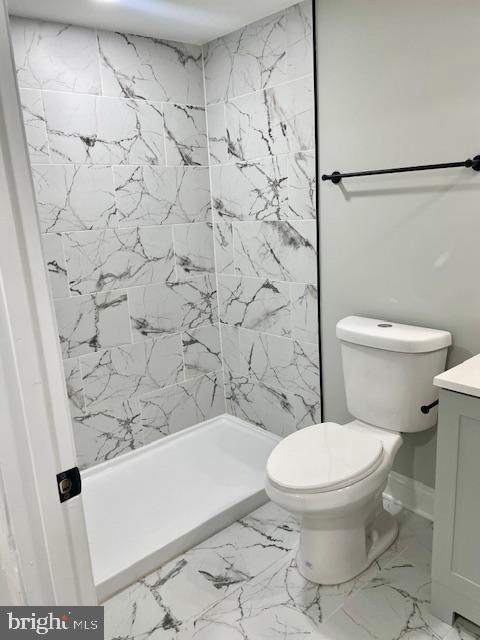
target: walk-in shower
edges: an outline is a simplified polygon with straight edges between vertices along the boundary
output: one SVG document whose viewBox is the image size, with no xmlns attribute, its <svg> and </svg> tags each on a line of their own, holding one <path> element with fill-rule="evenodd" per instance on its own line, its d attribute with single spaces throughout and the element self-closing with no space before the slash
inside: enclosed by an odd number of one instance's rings
<svg viewBox="0 0 480 640">
<path fill-rule="evenodd" d="M 79 468 L 83 477 L 83 495 L 95 580 L 102 599 L 264 502 L 264 469 L 269 453 L 282 436 L 321 420 L 317 287 L 317 238 L 312 6 L 307 0 L 200 45 L 13 16 L 11 30 L 45 259 L 53 296 Z"/>
</svg>

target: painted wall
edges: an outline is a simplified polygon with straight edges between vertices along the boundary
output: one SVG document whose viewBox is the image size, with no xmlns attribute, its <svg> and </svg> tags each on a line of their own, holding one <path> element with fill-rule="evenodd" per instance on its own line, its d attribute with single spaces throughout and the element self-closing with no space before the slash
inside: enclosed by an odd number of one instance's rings
<svg viewBox="0 0 480 640">
<path fill-rule="evenodd" d="M 480 124 L 472 109 L 480 93 L 480 76 L 474 72 L 480 17 L 480 4 L 472 0 L 430 2 L 426 0 L 406 0 L 402 2 L 317 0 L 317 41 L 318 53 L 320 165 L 321 173 L 462 160 L 480 152 Z M 341 421 L 350 420 L 345 403 L 339 345 L 335 338 L 335 323 L 348 314 L 359 314 L 452 331 L 454 342 L 448 361 L 451 366 L 480 351 L 479 232 L 480 175 L 466 168 L 441 171 L 347 180 L 340 186 L 323 182 L 320 191 L 321 227 L 321 284 L 325 419 Z M 433 487 L 435 463 L 435 430 L 406 437 L 394 465 L 395 470 Z"/>
<path fill-rule="evenodd" d="M 225 411 L 215 280 L 201 47 L 13 18 L 12 34 L 46 258 L 51 280 L 67 380 L 79 463 L 83 467 L 101 462 Z"/>
<path fill-rule="evenodd" d="M 319 365 L 318 354 L 315 159 L 312 14 L 309 0 L 212 42 L 204 47 L 208 134 L 210 145 L 211 181 L 219 303 L 227 408 L 233 414 L 281 435 L 320 421 Z"/>
</svg>

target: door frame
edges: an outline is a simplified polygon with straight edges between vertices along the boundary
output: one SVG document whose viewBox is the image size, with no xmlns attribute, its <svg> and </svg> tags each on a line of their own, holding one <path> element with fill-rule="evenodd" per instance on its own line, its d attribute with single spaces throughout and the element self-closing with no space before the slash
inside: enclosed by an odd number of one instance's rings
<svg viewBox="0 0 480 640">
<path fill-rule="evenodd" d="M 0 594 L 12 600 L 0 604 L 57 605 L 84 605 L 97 603 L 81 495 L 60 504 L 55 474 L 77 466 L 75 449 L 56 323 L 42 251 L 40 230 L 9 31 L 9 20 L 5 0 L 0 0 L 0 435 L 0 524 L 4 526 L 0 539 Z"/>
</svg>

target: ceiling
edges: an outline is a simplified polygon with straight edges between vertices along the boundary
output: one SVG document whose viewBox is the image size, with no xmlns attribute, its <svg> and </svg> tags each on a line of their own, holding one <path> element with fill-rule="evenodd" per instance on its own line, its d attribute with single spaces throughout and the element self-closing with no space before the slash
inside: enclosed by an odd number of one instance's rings
<svg viewBox="0 0 480 640">
<path fill-rule="evenodd" d="M 196 44 L 202 44 L 296 3 L 299 0 L 8 0 L 9 13 L 15 15 L 124 32 Z"/>
</svg>

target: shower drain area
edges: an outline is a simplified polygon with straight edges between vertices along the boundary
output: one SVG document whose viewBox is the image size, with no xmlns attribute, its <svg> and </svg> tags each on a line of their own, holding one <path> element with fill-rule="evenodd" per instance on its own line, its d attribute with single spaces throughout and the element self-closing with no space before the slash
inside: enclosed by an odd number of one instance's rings
<svg viewBox="0 0 480 640">
<path fill-rule="evenodd" d="M 83 488 L 82 492 L 95 584 L 101 602 L 146 574 L 267 502 L 264 486 L 266 461 L 280 437 L 232 416 L 225 414 L 189 428 L 113 460 L 82 472 Z"/>
</svg>

